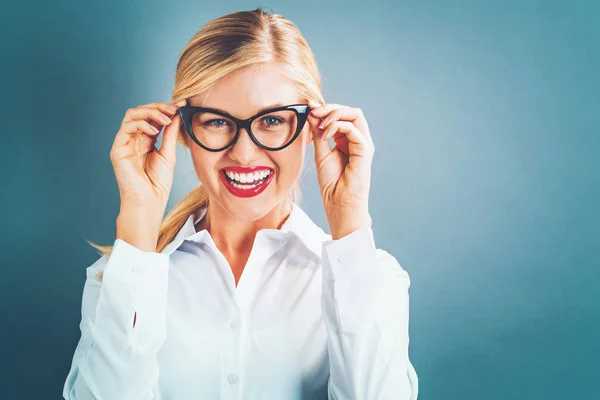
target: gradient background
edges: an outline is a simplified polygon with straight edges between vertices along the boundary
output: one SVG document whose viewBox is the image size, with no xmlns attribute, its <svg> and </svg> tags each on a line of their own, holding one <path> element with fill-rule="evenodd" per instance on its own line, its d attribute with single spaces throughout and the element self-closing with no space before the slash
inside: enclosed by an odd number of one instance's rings
<svg viewBox="0 0 600 400">
<path fill-rule="evenodd" d="M 79 335 L 80 307 L 86 268 L 98 258 L 85 239 L 112 245 L 120 199 L 108 153 L 126 108 L 153 101 L 169 101 L 177 58 L 190 37 L 206 22 L 225 13 L 262 6 L 288 17 L 301 29 L 317 56 L 327 101 L 363 108 L 377 148 L 373 169 L 371 208 L 377 245 L 393 253 L 411 276 L 410 356 L 420 378 L 420 399 L 600 399 L 600 210 L 600 2 L 496 1 L 242 2 L 105 0 L 101 1 L 18 2 L 3 6 L 0 15 L 2 146 L 3 217 L 0 292 L 0 399 L 59 399 Z M 318 191 L 312 149 L 303 182 L 304 208 L 315 221 L 328 230 Z M 170 207 L 198 182 L 187 152 L 180 148 Z"/>
</svg>

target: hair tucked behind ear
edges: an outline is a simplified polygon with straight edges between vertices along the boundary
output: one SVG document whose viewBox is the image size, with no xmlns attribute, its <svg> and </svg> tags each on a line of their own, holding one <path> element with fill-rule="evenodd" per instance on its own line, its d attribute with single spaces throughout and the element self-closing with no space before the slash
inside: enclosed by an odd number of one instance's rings
<svg viewBox="0 0 600 400">
<path fill-rule="evenodd" d="M 189 98 L 210 89 L 220 78 L 248 67 L 258 66 L 268 63 L 277 63 L 281 68 L 282 74 L 297 86 L 299 97 L 309 102 L 325 103 L 321 90 L 321 79 L 314 56 L 308 44 L 294 24 L 280 15 L 272 13 L 261 8 L 248 11 L 239 11 L 222 16 L 207 23 L 193 36 L 182 52 L 177 65 L 174 90 L 171 95 L 173 102 Z M 161 252 L 174 238 L 190 215 L 196 210 L 208 205 L 208 195 L 205 188 L 200 184 L 180 200 L 165 217 L 161 223 L 156 251 Z M 178 142 L 187 149 L 194 145 L 184 128 L 180 128 Z M 300 203 L 301 197 L 299 182 L 295 182 L 290 194 L 293 202 Z M 103 255 L 109 255 L 113 246 L 103 246 L 87 241 Z"/>
</svg>

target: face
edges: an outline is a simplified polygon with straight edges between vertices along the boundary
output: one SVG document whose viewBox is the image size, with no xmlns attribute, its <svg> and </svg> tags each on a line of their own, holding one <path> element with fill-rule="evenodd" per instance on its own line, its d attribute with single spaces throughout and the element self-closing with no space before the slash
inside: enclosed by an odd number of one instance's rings
<svg viewBox="0 0 600 400">
<path fill-rule="evenodd" d="M 219 152 L 211 152 L 202 148 L 189 139 L 190 148 L 196 173 L 209 195 L 209 202 L 217 204 L 231 215 L 241 220 L 254 221 L 264 216 L 283 201 L 287 201 L 290 190 L 301 174 L 307 144 L 311 143 L 309 126 L 307 122 L 294 142 L 283 150 L 273 151 L 263 149 L 254 143 L 245 129 L 240 129 L 239 136 L 236 142 L 226 150 Z M 220 109 L 237 118 L 246 119 L 258 113 L 261 109 L 293 104 L 305 103 L 304 99 L 299 98 L 296 86 L 282 76 L 276 64 L 269 64 L 258 67 L 253 67 L 225 77 L 220 80 L 208 91 L 190 98 L 189 105 Z M 241 183 L 230 183 L 225 176 L 236 177 L 235 172 Z M 248 184 L 250 176 L 259 180 Z M 254 190 L 247 188 L 255 184 Z"/>
</svg>

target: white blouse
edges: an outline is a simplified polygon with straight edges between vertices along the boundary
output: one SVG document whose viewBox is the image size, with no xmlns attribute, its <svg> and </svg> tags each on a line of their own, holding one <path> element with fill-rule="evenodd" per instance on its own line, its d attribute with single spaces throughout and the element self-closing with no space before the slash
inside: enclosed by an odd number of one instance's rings
<svg viewBox="0 0 600 400">
<path fill-rule="evenodd" d="M 190 216 L 169 245 L 160 253 L 143 251 L 117 238 L 110 257 L 102 256 L 88 268 L 82 299 L 81 334 L 63 390 L 64 399 L 132 400 L 240 399 L 417 399 L 418 378 L 409 358 L 409 276 L 393 256 L 375 246 L 371 228 L 363 228 L 335 241 L 319 227 L 293 202 L 291 214 L 280 229 L 263 229 L 258 231 L 248 260 L 237 286 L 229 265 L 206 229 L 196 232 L 195 226 L 206 213 L 205 207 Z"/>
</svg>

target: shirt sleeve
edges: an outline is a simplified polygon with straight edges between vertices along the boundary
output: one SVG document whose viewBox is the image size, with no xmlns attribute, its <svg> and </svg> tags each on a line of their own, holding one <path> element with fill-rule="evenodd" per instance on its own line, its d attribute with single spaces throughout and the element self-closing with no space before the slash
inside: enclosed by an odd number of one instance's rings
<svg viewBox="0 0 600 400">
<path fill-rule="evenodd" d="M 409 358 L 409 294 L 410 280 L 408 274 L 391 254 L 375 247 L 372 228 L 366 226 L 339 239 L 323 242 L 322 250 L 323 274 L 322 301 L 323 315 L 328 335 L 328 349 L 330 365 L 330 376 L 328 386 L 328 398 L 337 400 L 350 399 L 391 399 L 416 400 L 418 392 L 418 378 Z"/>
<path fill-rule="evenodd" d="M 169 255 L 143 251 L 120 239 L 116 239 L 111 255 L 103 256 L 86 269 L 86 279 L 83 290 L 80 328 L 81 334 L 63 390 L 63 398 L 68 399 L 126 400 L 154 399 L 159 375 L 157 353 L 166 339 L 166 321 Z"/>
</svg>

